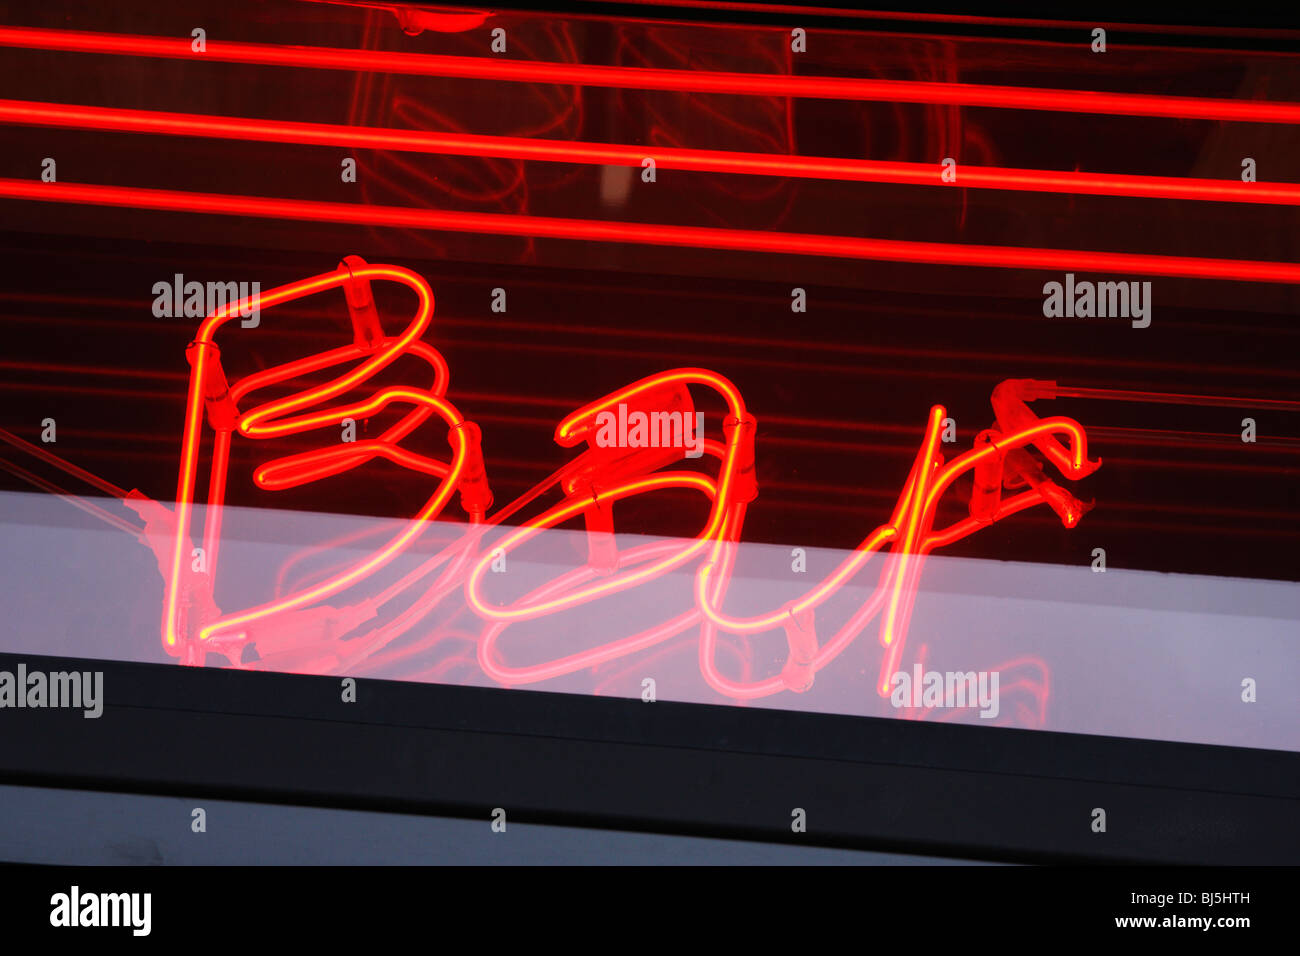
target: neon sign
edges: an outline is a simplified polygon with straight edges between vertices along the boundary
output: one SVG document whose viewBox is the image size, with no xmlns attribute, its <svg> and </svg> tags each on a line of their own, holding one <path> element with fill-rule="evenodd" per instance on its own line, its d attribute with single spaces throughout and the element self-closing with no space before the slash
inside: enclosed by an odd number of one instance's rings
<svg viewBox="0 0 1300 956">
<path fill-rule="evenodd" d="M 704 368 L 678 368 L 648 376 L 572 412 L 555 427 L 557 445 L 582 451 L 543 483 L 495 512 L 484 464 L 480 429 L 445 398 L 450 374 L 445 358 L 421 338 L 430 327 L 435 303 L 427 282 L 407 269 L 347 258 L 335 270 L 260 294 L 261 309 L 336 289 L 344 292 L 354 332 L 354 342 L 229 381 L 216 336 L 246 303 L 230 302 L 205 319 L 187 353 L 191 366 L 175 515 L 135 494 L 126 500 L 155 525 L 151 538 L 166 581 L 161 630 L 164 649 L 187 664 L 202 664 L 210 651 L 239 662 L 242 648 L 252 644 L 265 659 L 285 654 L 326 669 L 376 653 L 440 603 L 457 595 L 479 622 L 475 639 L 478 666 L 501 685 L 530 684 L 615 661 L 691 631 L 698 633 L 700 674 L 715 691 L 735 700 L 810 689 L 815 677 L 876 621 L 881 655 L 876 691 L 886 697 L 903 655 L 926 555 L 1040 503 L 1053 509 L 1066 527 L 1074 527 L 1089 507 L 1047 475 L 1033 448 L 1068 482 L 1085 478 L 1101 465 L 1089 459 L 1084 428 L 1071 418 L 1035 416 L 1028 403 L 1054 396 L 1054 384 L 1029 380 L 1004 381 L 991 395 L 997 424 L 977 435 L 973 448 L 947 461 L 939 445 L 946 409 L 931 408 L 913 466 L 888 521 L 871 530 L 832 572 L 798 598 L 761 613 L 737 616 L 727 600 L 748 506 L 759 496 L 754 459 L 758 424 L 733 381 Z M 254 607 L 223 614 L 214 601 L 230 446 L 234 436 L 256 441 L 312 432 L 375 414 L 391 405 L 411 408 L 377 438 L 332 444 L 261 464 L 253 481 L 270 492 L 349 472 L 379 457 L 429 476 L 435 487 L 423 506 L 382 546 L 335 574 Z M 558 659 L 524 667 L 503 662 L 497 642 L 508 627 L 606 600 L 687 567 L 693 572 L 692 605 L 651 627 Z M 687 447 L 613 447 L 597 439 L 608 416 L 620 407 L 651 415 L 695 415 L 695 391 L 722 400 L 721 438 L 704 438 L 702 461 L 716 460 L 716 471 L 687 470 Z M 487 582 L 489 567 L 540 534 L 580 518 L 586 525 L 588 561 L 512 600 L 503 600 Z M 694 491 L 709 502 L 708 516 L 696 537 L 617 550 L 613 512 L 618 501 L 672 489 Z M 781 673 L 746 682 L 726 677 L 717 666 L 719 635 L 750 635 L 783 630 L 789 650 Z M 458 539 L 378 593 L 364 593 L 371 577 L 412 546 L 458 493 L 468 520 Z M 885 552 L 875 589 L 842 626 L 825 638 L 817 632 L 816 610 L 857 576 L 878 552 Z M 432 380 L 426 387 L 386 386 L 362 400 L 329 405 L 404 355 L 416 356 L 428 366 Z M 370 289 L 373 282 L 396 282 L 416 293 L 416 311 L 400 334 L 385 333 Z M 202 543 L 206 574 L 190 569 L 191 531 L 205 426 L 213 432 Z M 431 419 L 447 426 L 448 459 L 438 460 L 403 449 L 401 441 Z M 943 494 L 968 473 L 972 482 L 968 516 L 941 528 L 934 525 Z M 324 383 L 247 408 L 246 402 L 261 389 L 354 363 Z M 489 541 L 484 535 L 543 496 L 559 492 L 560 500 Z M 433 582 L 402 612 L 380 623 L 384 606 L 437 572 Z M 1027 489 L 1004 499 L 1002 487 L 1019 484 Z"/>
</svg>

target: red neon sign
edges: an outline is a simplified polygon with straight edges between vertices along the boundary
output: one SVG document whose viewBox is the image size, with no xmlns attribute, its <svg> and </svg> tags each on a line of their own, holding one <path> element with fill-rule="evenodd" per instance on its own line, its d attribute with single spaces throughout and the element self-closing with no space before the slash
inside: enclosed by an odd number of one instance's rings
<svg viewBox="0 0 1300 956">
<path fill-rule="evenodd" d="M 747 507 L 758 495 L 754 463 L 757 423 L 733 382 L 705 368 L 684 368 L 654 374 L 574 411 L 557 425 L 554 439 L 563 448 L 589 447 L 533 490 L 489 515 L 491 503 L 478 429 L 444 398 L 450 374 L 442 355 L 422 340 L 433 316 L 433 295 L 424 279 L 401 267 L 372 265 L 350 256 L 336 270 L 272 290 L 259 298 L 262 309 L 337 288 L 345 292 L 355 336 L 353 343 L 250 374 L 232 383 L 226 377 L 215 336 L 248 302 L 229 303 L 205 319 L 188 351 L 191 369 L 175 511 L 165 536 L 153 536 L 166 582 L 162 623 L 163 646 L 185 663 L 200 664 L 210 650 L 221 651 L 238 664 L 241 648 L 252 643 L 263 657 L 319 668 L 357 661 L 382 649 L 441 602 L 458 592 L 480 624 L 464 634 L 475 642 L 479 667 L 502 685 L 528 684 L 612 662 L 699 627 L 699 669 L 711 688 L 735 700 L 803 690 L 878 616 L 882 653 L 877 692 L 888 696 L 890 676 L 900 667 L 925 555 L 1031 506 L 1047 503 L 1071 528 L 1088 508 L 1046 476 L 1027 450 L 1032 447 L 1072 482 L 1100 466 L 1088 459 L 1086 433 L 1072 418 L 1037 418 L 1026 403 L 1053 394 L 1053 383 L 1008 381 L 993 392 L 997 424 L 980 435 L 974 448 L 946 462 L 938 446 L 945 408 L 931 408 L 919 453 L 889 520 L 871 531 L 837 568 L 799 598 L 766 612 L 737 617 L 725 607 Z M 357 468 L 380 456 L 437 480 L 434 492 L 416 514 L 369 556 L 303 588 L 240 611 L 223 615 L 213 601 L 230 444 L 234 436 L 262 440 L 332 428 L 396 404 L 411 409 L 372 441 L 342 442 L 264 463 L 254 471 L 254 482 L 268 491 L 300 485 Z M 692 604 L 652 627 L 555 660 L 519 667 L 502 662 L 498 642 L 507 627 L 610 599 L 693 563 Z M 598 417 L 616 407 L 693 409 L 691 387 L 713 391 L 723 402 L 722 441 L 708 439 L 701 448 L 718 463 L 716 475 L 676 467 L 677 452 L 600 448 L 595 440 Z M 487 596 L 488 566 L 547 530 L 584 518 L 590 546 L 588 561 L 508 603 Z M 710 502 L 708 517 L 697 537 L 612 551 L 615 502 L 670 489 L 696 490 Z M 381 591 L 341 605 L 323 603 L 357 589 L 415 543 L 458 491 L 469 522 L 451 544 Z M 782 629 L 790 652 L 781 674 L 739 681 L 722 674 L 716 660 L 720 633 L 748 635 Z M 815 613 L 886 547 L 890 550 L 873 593 L 828 640 L 817 636 Z M 187 570 L 204 419 L 214 434 L 203 542 L 209 564 L 207 577 Z M 432 382 L 425 388 L 386 386 L 364 400 L 329 405 L 403 356 L 414 355 L 430 367 Z M 416 293 L 416 312 L 399 335 L 385 333 L 369 289 L 371 281 L 395 281 Z M 401 440 L 433 417 L 448 426 L 449 461 L 443 462 L 402 449 Z M 935 515 L 944 492 L 969 471 L 977 482 L 968 517 L 936 530 Z M 257 391 L 351 362 L 356 365 L 321 384 L 244 410 L 241 405 Z M 358 638 L 343 639 L 380 615 L 383 606 L 437 572 L 437 576 L 407 609 Z M 560 501 L 485 544 L 488 531 L 550 491 L 560 492 Z M 1002 501 L 1003 477 L 1030 478 L 1028 490 Z"/>
</svg>

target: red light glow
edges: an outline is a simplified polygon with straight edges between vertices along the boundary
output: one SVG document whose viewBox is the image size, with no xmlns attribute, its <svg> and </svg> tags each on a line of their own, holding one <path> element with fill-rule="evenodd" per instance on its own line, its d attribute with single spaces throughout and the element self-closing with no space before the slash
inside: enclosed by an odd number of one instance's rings
<svg viewBox="0 0 1300 956">
<path fill-rule="evenodd" d="M 4 26 L 0 31 L 0 46 L 59 51 L 291 67 L 630 89 L 759 96 L 934 104 L 1219 121 L 1300 124 L 1300 104 L 944 82 L 910 81 L 594 65 L 320 47 L 284 46 L 210 39 L 203 53 L 193 51 L 190 39 Z"/>
<path fill-rule="evenodd" d="M 645 146 L 283 121 L 8 100 L 0 100 L 0 122 L 26 125 L 342 147 L 592 165 L 640 166 L 646 155 L 653 156 L 659 169 L 844 181 L 944 186 L 940 169 L 933 164 Z M 959 181 L 962 188 L 1291 205 L 1300 204 L 1300 184 L 984 167 L 963 164 Z"/>
<path fill-rule="evenodd" d="M 909 241 L 779 232 L 470 212 L 257 197 L 129 187 L 0 179 L 0 198 L 225 215 L 528 237 L 715 249 L 881 261 L 1063 271 L 1102 272 L 1260 282 L 1300 283 L 1300 265 L 1293 263 L 1078 250 Z"/>
<path fill-rule="evenodd" d="M 738 618 L 723 610 L 748 505 L 759 495 L 754 463 L 757 424 L 735 383 L 705 368 L 682 368 L 654 374 L 578 409 L 556 425 L 555 440 L 562 447 L 591 446 L 536 488 L 493 514 L 478 429 L 444 398 L 450 376 L 442 354 L 422 340 L 433 317 L 433 294 L 423 278 L 401 267 L 372 265 L 350 256 L 334 271 L 279 287 L 259 297 L 264 309 L 336 288 L 345 291 L 356 338 L 353 343 L 227 381 L 215 334 L 249 303 L 228 303 L 205 319 L 188 350 L 191 370 L 174 520 L 163 519 L 171 534 L 156 547 L 166 580 L 161 637 L 168 652 L 194 665 L 215 649 L 239 664 L 244 646 L 255 645 L 264 665 L 319 669 L 342 666 L 378 652 L 458 590 L 481 625 L 475 640 L 479 667 L 502 685 L 527 684 L 594 667 L 637 653 L 698 626 L 700 671 L 711 688 L 735 700 L 810 689 L 817 672 L 841 654 L 879 613 L 882 653 L 878 693 L 889 695 L 889 679 L 901 664 L 925 555 L 1035 504 L 1064 505 L 1063 523 L 1070 528 L 1087 508 L 1045 476 L 1009 501 L 971 501 L 972 516 L 936 531 L 938 501 L 960 476 L 975 471 L 1000 488 L 1003 468 L 1034 447 L 1070 481 L 1085 477 L 1101 464 L 1087 460 L 1087 435 L 1072 418 L 1037 418 L 1026 404 L 1055 383 L 1008 381 L 993 392 L 998 424 L 980 435 L 975 448 L 945 463 L 938 449 L 945 408 L 932 407 L 916 461 L 888 522 L 874 529 L 833 571 L 799 598 L 767 612 Z M 375 439 L 335 444 L 264 463 L 253 471 L 256 485 L 270 492 L 338 475 L 381 457 L 436 479 L 434 491 L 416 515 L 366 558 L 288 594 L 234 613 L 220 614 L 213 599 L 231 438 L 265 440 L 314 431 L 374 415 L 394 403 L 412 409 Z M 693 605 L 648 628 L 565 657 L 524 667 L 502 662 L 498 640 L 511 624 L 558 615 L 654 581 L 694 562 Z M 665 467 L 674 457 L 603 454 L 593 439 L 599 415 L 623 404 L 693 406 L 682 389 L 705 388 L 721 398 L 723 443 L 708 439 L 702 449 L 719 463 L 717 475 Z M 488 568 L 537 536 L 581 517 L 605 550 L 594 547 L 587 562 L 505 604 L 485 594 Z M 693 539 L 640 545 L 617 553 L 612 505 L 621 500 L 671 490 L 699 491 L 711 504 L 701 532 Z M 386 588 L 342 606 L 321 603 L 359 587 L 419 539 L 458 490 L 470 523 L 442 550 Z M 752 635 L 783 628 L 791 651 L 781 674 L 738 682 L 717 667 L 719 634 Z M 876 587 L 828 641 L 819 641 L 814 621 L 816 610 L 837 594 L 886 546 L 891 550 Z M 188 572 L 191 523 L 205 416 L 214 433 L 203 546 L 209 561 L 206 577 Z M 432 371 L 428 387 L 385 386 L 366 399 L 312 410 L 353 390 L 405 354 L 421 359 Z M 385 335 L 369 289 L 372 281 L 396 282 L 417 294 L 416 312 L 399 336 Z M 401 449 L 399 442 L 435 415 L 449 427 L 449 463 Z M 328 381 L 245 410 L 239 406 L 255 392 L 350 362 L 358 363 Z M 343 639 L 437 570 L 438 576 L 408 608 L 359 638 Z M 484 545 L 484 534 L 546 493 L 559 490 L 562 500 Z"/>
</svg>

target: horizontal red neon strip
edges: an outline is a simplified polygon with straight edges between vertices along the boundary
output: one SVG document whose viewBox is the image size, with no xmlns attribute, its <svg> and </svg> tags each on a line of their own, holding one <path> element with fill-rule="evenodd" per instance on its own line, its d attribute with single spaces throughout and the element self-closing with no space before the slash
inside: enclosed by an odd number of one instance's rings
<svg viewBox="0 0 1300 956">
<path fill-rule="evenodd" d="M 773 253 L 898 262 L 1132 274 L 1287 283 L 1300 283 L 1300 264 L 1291 263 L 1038 248 L 941 243 L 609 221 L 588 220 L 283 199 L 112 186 L 0 179 L 0 198 L 95 205 L 458 232 Z"/>
<path fill-rule="evenodd" d="M 681 70 L 514 60 L 494 57 L 471 57 L 320 47 L 294 47 L 208 39 L 204 54 L 191 51 L 191 39 L 9 27 L 0 28 L 0 46 L 222 62 L 520 82 L 686 92 L 992 107 L 1082 113 L 1289 124 L 1300 123 L 1300 104 L 937 82 Z"/>
<path fill-rule="evenodd" d="M 8 100 L 0 100 L 0 122 L 39 126 L 238 139 L 248 141 L 290 143 L 585 164 L 640 166 L 645 156 L 653 156 L 658 168 L 799 178 L 1045 192 L 1295 205 L 1300 205 L 1300 184 L 1067 172 L 959 166 L 956 184 L 943 184 L 938 164 L 862 160 L 636 146 L 296 122 Z"/>
</svg>

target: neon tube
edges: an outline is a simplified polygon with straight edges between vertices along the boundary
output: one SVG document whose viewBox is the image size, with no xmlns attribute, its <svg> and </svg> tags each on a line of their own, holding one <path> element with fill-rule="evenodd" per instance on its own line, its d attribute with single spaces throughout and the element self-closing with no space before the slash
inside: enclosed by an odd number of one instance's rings
<svg viewBox="0 0 1300 956">
<path fill-rule="evenodd" d="M 322 47 L 294 47 L 208 39 L 204 53 L 193 52 L 190 39 L 15 27 L 0 28 L 0 45 L 18 48 L 293 67 L 612 88 L 781 97 L 933 104 L 1221 121 L 1300 124 L 1300 103 L 1234 100 L 938 82 L 699 71 L 510 60 L 493 57 L 470 57 Z"/>
<path fill-rule="evenodd" d="M 742 619 L 727 617 L 718 610 L 730 576 L 745 509 L 744 499 L 727 505 L 727 494 L 748 494 L 722 475 L 713 493 L 716 514 L 721 504 L 723 522 L 711 521 L 699 539 L 686 548 L 656 546 L 666 558 L 632 576 L 638 584 L 679 565 L 700 551 L 710 536 L 714 542 L 713 557 L 697 571 L 695 586 L 696 610 L 682 614 L 661 626 L 547 663 L 512 669 L 497 661 L 495 641 L 510 622 L 547 615 L 612 594 L 621 586 L 577 586 L 600 576 L 593 564 L 572 571 L 505 607 L 488 606 L 477 589 L 493 556 L 591 507 L 594 499 L 579 493 L 505 537 L 494 552 L 481 558 L 466 583 L 466 597 L 475 612 L 491 622 L 479 640 L 479 664 L 502 684 L 514 685 L 553 678 L 648 647 L 701 619 L 700 665 L 707 682 L 718 692 L 739 699 L 750 699 L 786 690 L 806 690 L 814 674 L 843 650 L 888 601 L 881 642 L 885 646 L 880 693 L 888 694 L 888 680 L 901 657 L 922 560 L 927 552 L 1046 499 L 1038 488 L 1003 503 L 989 518 L 959 522 L 941 532 L 930 532 L 939 497 L 956 478 L 997 452 L 1041 442 L 1055 431 L 1071 437 L 1071 449 L 1061 449 L 1066 477 L 1079 479 L 1097 466 L 1087 460 L 1083 430 L 1069 418 L 1038 419 L 1029 414 L 1025 426 L 1010 434 L 994 433 L 996 441 L 969 452 L 936 471 L 938 430 L 946 412 L 938 405 L 931 413 L 925 442 L 889 525 L 881 526 L 824 581 L 802 597 L 765 616 Z M 791 658 L 782 674 L 755 682 L 730 680 L 717 671 L 715 660 L 718 625 L 737 633 L 754 633 L 801 620 L 807 656 L 802 664 Z M 824 646 L 817 643 L 810 612 L 844 583 L 880 545 L 896 536 L 898 526 L 907 530 L 873 595 Z M 555 430 L 558 443 L 573 446 L 589 434 L 595 412 L 658 385 L 654 376 L 587 406 L 567 417 Z M 601 492 L 608 500 L 675 484 L 689 476 L 664 472 Z M 724 461 L 734 456 L 729 446 Z"/>
<path fill-rule="evenodd" d="M 1036 420 L 1013 433 L 1000 436 L 997 440 L 968 451 L 935 472 L 932 479 L 923 485 L 916 496 L 917 504 L 913 512 L 919 534 L 930 541 L 943 539 L 929 534 L 939 499 L 946 490 L 962 473 L 975 467 L 981 460 L 1027 443 L 1041 444 L 1055 432 L 1067 434 L 1071 440 L 1070 452 L 1061 451 L 1060 460 L 1053 460 L 1068 479 L 1076 480 L 1094 472 L 1101 463 L 1088 461 L 1086 435 L 1080 425 L 1072 419 L 1058 416 Z M 878 691 L 883 697 L 889 693 L 889 678 L 896 672 L 915 599 L 920 563 L 929 548 L 924 545 L 915 549 L 918 557 L 904 581 L 903 568 L 896 574 L 892 600 L 881 629 L 881 642 L 887 649 L 882 663 Z M 933 411 L 925 448 L 933 452 L 932 433 L 936 421 L 942 422 L 943 409 L 936 405 L 938 419 Z M 908 563 L 910 550 L 903 548 L 899 563 Z M 1078 522 L 1076 515 L 1073 521 L 1065 521 L 1068 528 Z M 918 475 L 921 471 L 922 459 L 918 457 Z"/>
<path fill-rule="evenodd" d="M 175 135 L 257 142 L 286 143 L 579 164 L 640 166 L 646 156 L 653 156 L 659 169 L 826 180 L 1114 196 L 1291 205 L 1300 205 L 1300 184 L 984 167 L 962 166 L 956 184 L 942 182 L 940 167 L 932 164 L 642 146 L 268 120 L 198 114 L 121 109 L 0 99 L 0 122 L 34 126 Z"/>
<path fill-rule="evenodd" d="M 795 688 L 788 683 L 785 674 L 755 683 L 736 683 L 718 674 L 712 658 L 717 627 L 736 633 L 755 633 L 797 621 L 834 593 L 885 542 L 896 537 L 900 526 L 904 531 L 872 597 L 827 644 L 819 648 L 808 664 L 809 677 L 839 653 L 889 599 L 881 627 L 881 643 L 885 650 L 877 693 L 889 695 L 889 680 L 899 664 L 924 556 L 936 547 L 949 544 L 989 524 L 1047 500 L 1035 489 L 1002 503 L 989 519 L 965 519 L 940 532 L 930 531 L 939 498 L 958 476 L 999 452 L 1038 442 L 1055 431 L 1071 437 L 1071 451 L 1064 454 L 1063 474 L 1072 479 L 1082 478 L 1100 464 L 1087 461 L 1086 437 L 1078 424 L 1067 418 L 1038 419 L 1030 414 L 1025 427 L 1011 434 L 996 433 L 996 441 L 973 450 L 935 470 L 937 439 L 945 411 L 938 405 L 931 412 L 924 443 L 890 522 L 875 530 L 830 576 L 803 596 L 764 616 L 736 619 L 719 611 L 731 570 L 733 549 L 723 550 L 717 583 L 710 591 L 709 582 L 716 565 L 703 565 L 696 576 L 695 599 L 706 618 L 701 635 L 701 666 L 709 683 L 719 692 L 748 699 Z M 742 517 L 732 524 L 736 534 Z M 1078 520 L 1065 522 L 1071 528 Z"/>
<path fill-rule="evenodd" d="M 502 684 L 515 685 L 538 682 L 592 667 L 651 647 L 678 634 L 699 621 L 700 611 L 692 609 L 636 634 L 544 663 L 520 667 L 509 667 L 500 662 L 496 650 L 496 643 L 511 621 L 493 621 L 481 634 L 477 643 L 478 663 L 485 673 Z M 569 588 L 589 581 L 597 575 L 596 570 L 588 566 L 575 569 L 529 593 L 523 600 L 540 603 L 552 600 Z M 656 542 L 631 549 L 622 555 L 625 562 L 635 565 L 643 561 L 668 558 L 681 547 L 672 542 Z"/>
<path fill-rule="evenodd" d="M 272 615 L 302 608 L 344 590 L 391 561 L 440 512 L 465 476 L 474 451 L 464 417 L 440 395 L 449 381 L 444 360 L 417 340 L 427 327 L 433 312 L 433 296 L 424 280 L 408 270 L 390 266 L 361 266 L 345 262 L 336 271 L 274 289 L 259 297 L 259 307 L 266 308 L 318 292 L 376 279 L 401 282 L 415 291 L 420 302 L 415 316 L 401 336 L 380 338 L 370 346 L 355 345 L 292 362 L 248 376 L 232 388 L 226 385 L 213 335 L 245 305 L 243 301 L 224 306 L 205 320 L 190 348 L 191 374 L 177 496 L 175 531 L 163 609 L 163 643 L 170 653 L 185 651 L 188 663 L 202 656 L 201 645 L 219 635 L 245 637 L 247 628 Z M 352 468 L 378 455 L 442 477 L 433 495 L 404 529 L 374 554 L 342 573 L 293 594 L 235 614 L 199 622 L 195 630 L 200 649 L 184 643 L 189 635 L 178 633 L 178 621 L 201 430 L 205 406 L 214 422 L 233 424 L 246 438 L 272 438 L 375 414 L 396 401 L 411 404 L 415 409 L 379 438 L 359 448 L 346 444 L 280 460 L 258 468 L 254 479 L 265 488 L 286 487 Z M 346 393 L 411 350 L 434 366 L 434 392 L 396 386 L 384 387 L 368 399 L 319 412 L 293 415 L 311 406 Z M 333 365 L 350 358 L 364 359 L 356 367 L 330 381 L 262 405 L 240 415 L 236 402 L 254 390 Z M 392 446 L 434 412 L 451 426 L 452 463 L 446 467 Z M 209 507 L 221 510 L 227 456 L 220 440 L 212 464 Z M 207 534 L 220 535 L 220 519 L 209 514 Z M 210 553 L 216 552 L 217 540 L 204 537 Z"/>
<path fill-rule="evenodd" d="M 925 242 L 609 221 L 570 219 L 494 213 L 477 213 L 283 199 L 126 187 L 0 179 L 0 198 L 227 215 L 558 239 L 623 242 L 673 247 L 704 248 L 881 261 L 1062 271 L 1087 271 L 1261 282 L 1300 283 L 1300 264 L 1293 263 L 1042 248 Z"/>
</svg>

